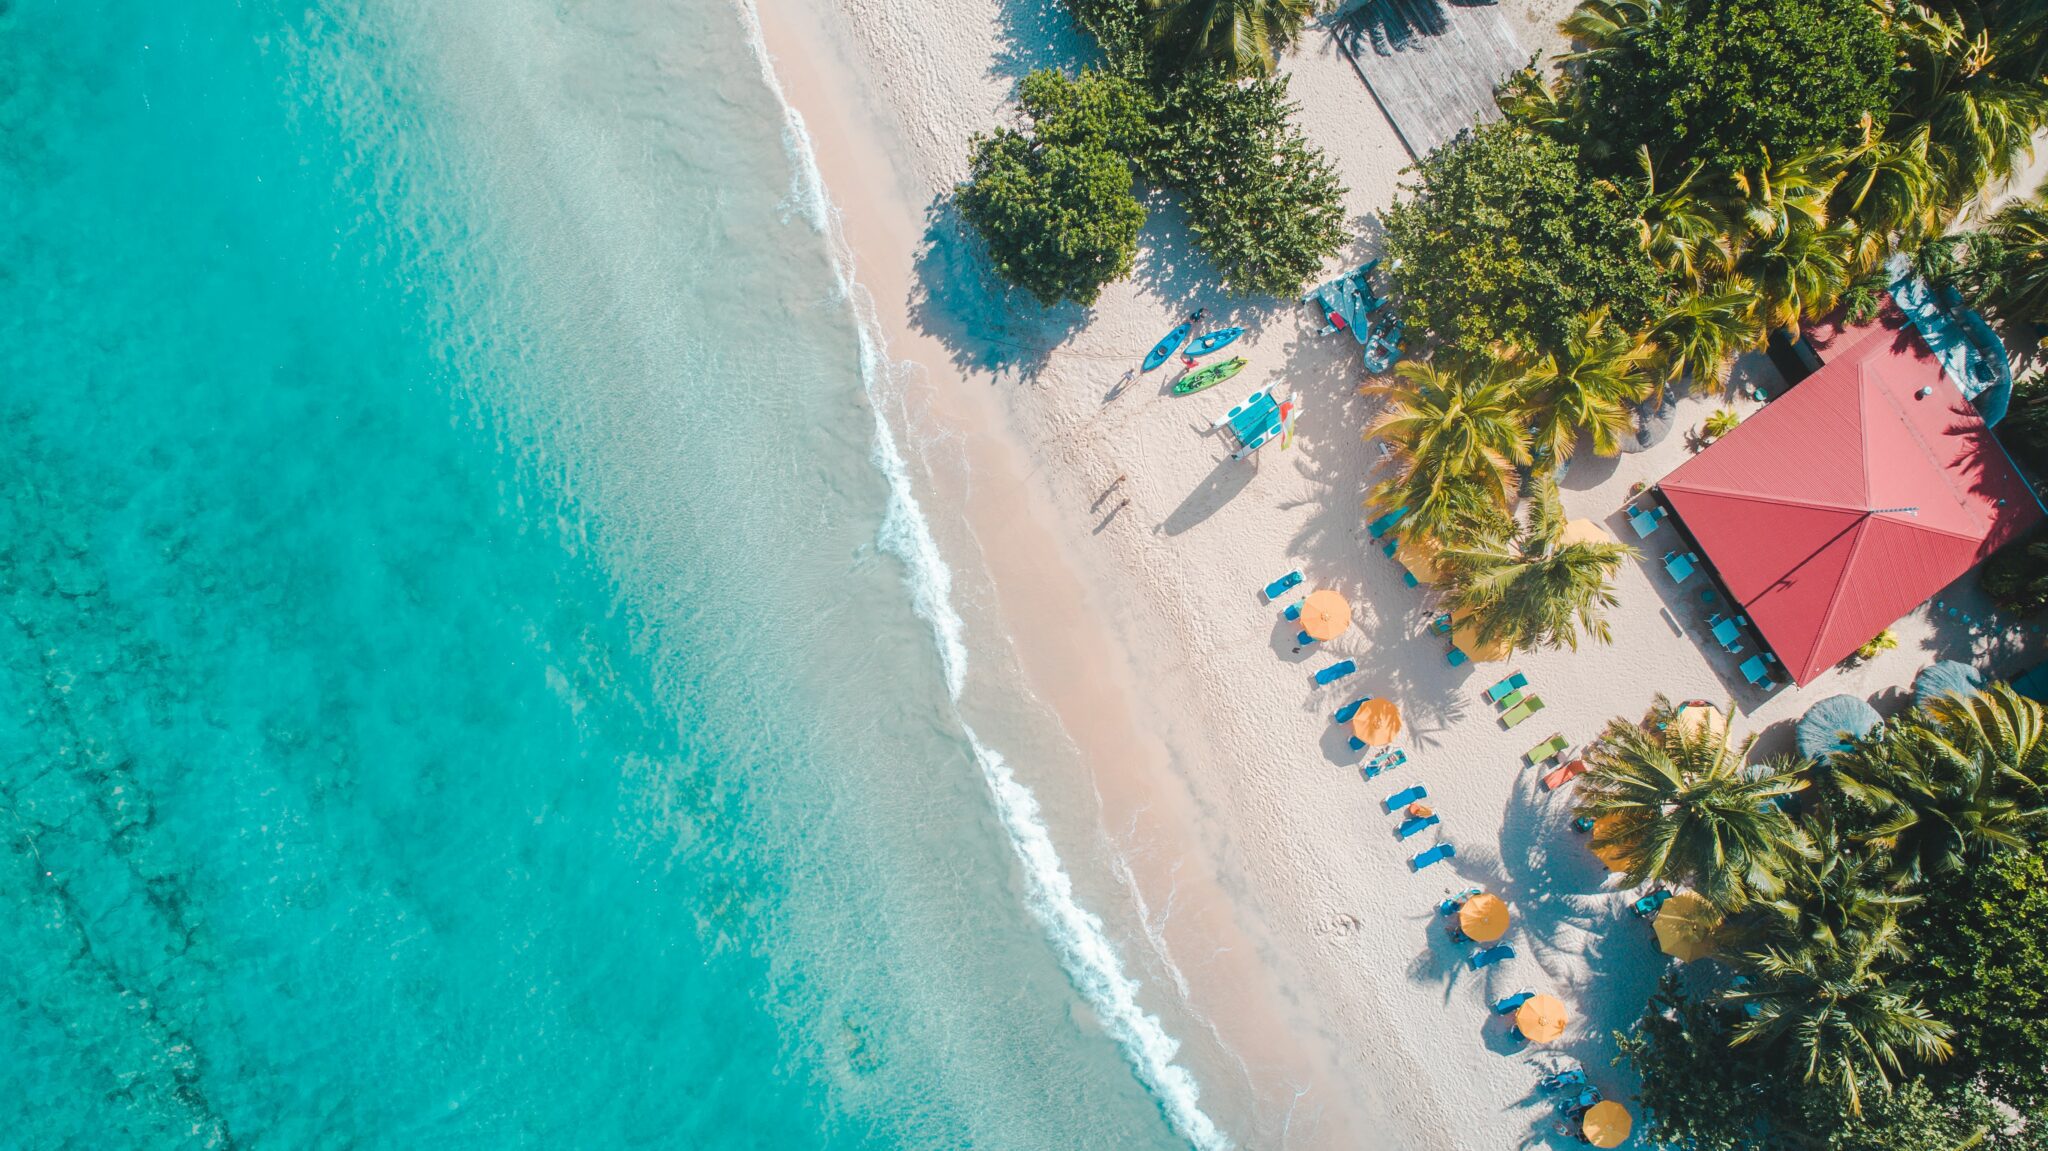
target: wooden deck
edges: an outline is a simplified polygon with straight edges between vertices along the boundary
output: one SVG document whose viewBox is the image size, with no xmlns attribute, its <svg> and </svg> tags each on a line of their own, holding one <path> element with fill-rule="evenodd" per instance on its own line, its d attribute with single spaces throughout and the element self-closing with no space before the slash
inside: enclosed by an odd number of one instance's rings
<svg viewBox="0 0 2048 1151">
<path fill-rule="evenodd" d="M 1504 14 L 1492 4 L 1448 3 L 1443 0 L 1369 0 L 1339 18 L 1334 34 L 1413 157 L 1421 158 L 1466 127 L 1499 118 L 1492 92 L 1503 78 L 1529 63 L 1529 56 L 1517 42 Z"/>
</svg>

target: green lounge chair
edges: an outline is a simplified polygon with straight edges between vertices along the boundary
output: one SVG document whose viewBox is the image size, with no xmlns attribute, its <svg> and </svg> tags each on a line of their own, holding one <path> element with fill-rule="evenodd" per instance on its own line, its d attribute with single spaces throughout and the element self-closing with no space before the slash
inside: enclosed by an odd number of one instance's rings
<svg viewBox="0 0 2048 1151">
<path fill-rule="evenodd" d="M 1539 696 L 1529 695 L 1503 713 L 1501 717 L 1505 728 L 1512 729 L 1546 706 Z"/>
<path fill-rule="evenodd" d="M 1532 766 L 1545 763 L 1563 753 L 1569 745 L 1562 735 L 1553 735 L 1552 737 L 1532 748 L 1526 755 L 1527 762 Z"/>
<path fill-rule="evenodd" d="M 1505 709 L 1512 709 L 1518 706 L 1525 698 L 1526 688 L 1516 688 L 1503 697 L 1496 701 L 1496 706 Z"/>
</svg>

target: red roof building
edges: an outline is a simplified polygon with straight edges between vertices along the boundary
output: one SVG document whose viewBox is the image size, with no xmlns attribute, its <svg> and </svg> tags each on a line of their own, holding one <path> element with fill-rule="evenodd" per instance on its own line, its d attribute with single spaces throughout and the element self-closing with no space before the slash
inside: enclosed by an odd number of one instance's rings
<svg viewBox="0 0 2048 1151">
<path fill-rule="evenodd" d="M 1976 411 L 1944 374 L 1941 364 L 1901 313 L 1888 305 L 1878 322 L 1842 330 L 1828 342 L 1825 366 L 1667 476 L 1658 488 L 1734 599 L 1795 681 L 1803 685 L 2044 518 L 2038 501 Z"/>
</svg>

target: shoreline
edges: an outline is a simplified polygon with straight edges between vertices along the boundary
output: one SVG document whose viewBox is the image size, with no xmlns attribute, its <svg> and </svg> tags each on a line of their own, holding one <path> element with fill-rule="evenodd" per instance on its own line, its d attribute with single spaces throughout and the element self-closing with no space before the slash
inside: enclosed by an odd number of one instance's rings
<svg viewBox="0 0 2048 1151">
<path fill-rule="evenodd" d="M 1288 301 L 1225 298 L 1193 250 L 1177 208 L 1153 200 L 1132 277 L 1107 287 L 1095 307 L 1042 310 L 1003 297 L 946 210 L 972 135 L 1007 122 L 1014 81 L 1033 67 L 1082 65 L 1094 50 L 1054 2 L 1027 12 L 994 0 L 854 1 L 823 11 L 786 0 L 759 15 L 786 96 L 806 119 L 862 285 L 874 300 L 900 389 L 886 416 L 908 444 L 942 549 L 954 558 L 969 642 L 985 669 L 967 689 L 968 712 L 1015 722 L 990 736 L 1037 795 L 1085 907 L 1100 917 L 1200 1087 L 1202 1108 L 1245 1147 L 1558 1146 L 1540 1075 L 1575 1062 L 1610 1099 L 1633 1096 L 1633 1077 L 1613 1064 L 1615 1031 L 1633 1024 L 1670 961 L 1570 823 L 1570 791 L 1548 793 L 1521 754 L 1553 733 L 1583 745 L 1616 716 L 1642 715 L 1657 694 L 1732 703 L 1732 737 L 1760 736 L 1759 755 L 1790 746 L 1792 723 L 1812 701 L 1840 691 L 1890 701 L 1929 658 L 1972 658 L 1928 604 L 1898 621 L 1899 648 L 1798 690 L 1756 696 L 1708 636 L 1697 588 L 1676 588 L 1656 561 L 1670 539 L 1646 539 L 1616 577 L 1612 643 L 1451 667 L 1430 628 L 1431 602 L 1368 537 L 1360 505 L 1375 458 L 1360 434 L 1373 416 L 1355 346 Z M 1312 27 L 1282 61 L 1305 135 L 1338 165 L 1354 239 L 1341 264 L 1375 255 L 1373 218 L 1394 199 L 1408 153 L 1326 28 Z M 1230 386 L 1189 398 L 1166 396 L 1158 373 L 1109 398 L 1123 371 L 1195 304 L 1249 331 L 1236 347 L 1253 365 Z M 1577 457 L 1560 481 L 1566 512 L 1635 545 L 1623 510 L 1634 484 L 1657 480 L 1689 455 L 1677 431 L 1637 454 Z M 1206 431 L 1209 421 L 1253 386 L 1289 388 L 1302 403 L 1294 444 L 1234 463 Z M 1351 631 L 1304 653 L 1259 589 L 1290 568 L 1351 600 Z M 1406 766 L 1368 781 L 1331 713 L 1362 693 L 1394 698 L 1404 715 Z M 1513 959 L 1479 970 L 1442 929 L 1437 902 L 1474 886 L 1510 903 Z M 1572 1016 L 1565 1035 L 1547 1046 L 1519 1042 L 1491 1004 L 1523 990 L 1557 995 Z M 1507 729 L 1481 693 L 1513 671 L 1548 698 L 1539 721 Z M 1420 783 L 1442 825 L 1400 840 L 1383 801 Z M 1532 49 L 1558 45 L 1537 37 L 1563 0 L 1519 0 L 1508 11 Z M 1732 393 L 1681 398 L 1671 423 L 1692 428 L 1716 407 L 1755 408 Z M 1347 657 L 1360 671 L 1333 687 L 1313 687 L 1310 672 Z M 1456 858 L 1417 872 L 1409 857 L 1441 841 Z M 1027 731 L 1038 721 L 1059 727 L 1065 747 L 1032 747 Z M 1735 363 L 1735 382 L 1775 370 L 1754 354 Z M 1950 603 L 1982 600 L 1968 576 L 1942 593 Z M 1035 702 L 1001 698 L 1012 681 Z"/>
<path fill-rule="evenodd" d="M 913 268 L 904 257 L 917 250 L 915 201 L 878 159 L 886 155 L 841 60 L 781 8 L 768 6 L 757 13 L 779 82 L 806 125 L 861 286 L 876 301 L 889 359 L 901 378 L 903 411 L 883 414 L 911 436 L 935 429 L 944 447 L 920 452 L 918 461 L 944 510 L 959 515 L 966 531 L 945 544 L 968 551 L 989 578 L 987 616 L 975 650 L 1004 646 L 1084 765 L 1080 778 L 1066 779 L 1024 767 L 1048 809 L 1073 808 L 1048 820 L 1072 869 L 1107 870 L 1125 890 L 1098 891 L 1088 908 L 1107 920 L 1135 919 L 1139 938 L 1118 941 L 1155 954 L 1122 956 L 1126 964 L 1169 985 L 1146 987 L 1147 1010 L 1166 1008 L 1199 1030 L 1168 1029 L 1206 1074 L 1198 1076 L 1203 1100 L 1251 1093 L 1254 1114 L 1276 1118 L 1279 1131 L 1310 1127 L 1309 1146 L 1357 1146 L 1360 1123 L 1299 998 L 1270 978 L 1272 942 L 1252 924 L 1209 862 L 1222 847 L 1174 765 L 1172 751 L 1140 719 L 1141 662 L 1132 659 L 1130 640 L 1104 645 L 1103 635 L 1125 630 L 1102 602 L 1100 573 L 1084 572 L 1070 540 L 1059 538 L 1052 490 L 989 388 L 969 386 L 933 338 L 915 330 L 907 313 L 879 301 L 908 298 Z M 1087 788 L 1085 804 L 1060 803 L 1046 788 Z M 1217 1081 L 1218 1069 L 1241 1082 Z M 1162 991 L 1181 1001 L 1161 1004 Z"/>
</svg>

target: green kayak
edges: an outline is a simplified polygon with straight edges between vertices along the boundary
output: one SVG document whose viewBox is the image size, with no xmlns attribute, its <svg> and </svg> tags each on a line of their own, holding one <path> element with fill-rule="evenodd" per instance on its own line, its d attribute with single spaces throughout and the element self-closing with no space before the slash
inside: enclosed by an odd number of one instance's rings
<svg viewBox="0 0 2048 1151">
<path fill-rule="evenodd" d="M 1176 395 L 1187 395 L 1203 390 L 1236 375 L 1248 362 L 1244 356 L 1234 358 L 1211 365 L 1184 377 L 1172 386 L 1172 393 Z"/>
</svg>

